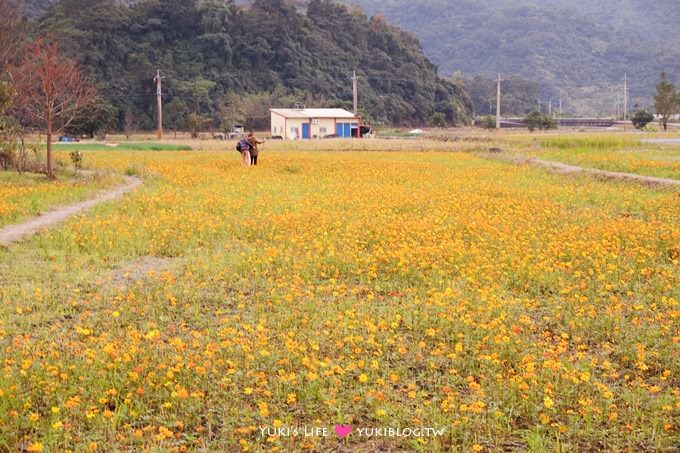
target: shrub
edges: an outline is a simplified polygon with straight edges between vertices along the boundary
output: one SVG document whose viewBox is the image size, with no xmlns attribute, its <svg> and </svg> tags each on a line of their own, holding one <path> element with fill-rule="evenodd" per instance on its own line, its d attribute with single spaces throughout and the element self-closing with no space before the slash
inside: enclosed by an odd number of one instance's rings
<svg viewBox="0 0 680 453">
<path fill-rule="evenodd" d="M 489 129 L 494 129 L 496 126 L 496 117 L 491 115 L 483 117 L 480 120 L 480 124 L 482 128 Z"/>
<path fill-rule="evenodd" d="M 524 120 L 530 132 L 534 132 L 536 129 L 543 130 L 556 129 L 557 125 L 556 121 L 550 116 L 544 115 L 537 111 L 533 111 L 525 116 Z"/>
<path fill-rule="evenodd" d="M 654 115 L 645 109 L 641 109 L 634 114 L 632 118 L 632 122 L 635 127 L 640 130 L 644 129 L 646 126 L 654 120 Z"/>
</svg>

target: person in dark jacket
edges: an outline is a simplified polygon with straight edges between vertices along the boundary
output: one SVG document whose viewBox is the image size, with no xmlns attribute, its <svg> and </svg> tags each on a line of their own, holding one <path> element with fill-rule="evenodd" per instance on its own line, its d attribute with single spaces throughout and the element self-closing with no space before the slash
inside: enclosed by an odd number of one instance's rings
<svg viewBox="0 0 680 453">
<path fill-rule="evenodd" d="M 247 140 L 250 145 L 250 156 L 251 162 L 250 160 L 251 165 L 257 165 L 258 156 L 259 152 L 258 145 L 260 144 L 264 144 L 266 140 L 262 141 L 258 140 L 252 132 L 247 135 Z"/>
<path fill-rule="evenodd" d="M 246 139 L 250 145 L 250 165 L 257 165 L 257 156 L 260 152 L 256 145 L 262 145 L 266 141 L 259 141 L 251 131 Z"/>
</svg>

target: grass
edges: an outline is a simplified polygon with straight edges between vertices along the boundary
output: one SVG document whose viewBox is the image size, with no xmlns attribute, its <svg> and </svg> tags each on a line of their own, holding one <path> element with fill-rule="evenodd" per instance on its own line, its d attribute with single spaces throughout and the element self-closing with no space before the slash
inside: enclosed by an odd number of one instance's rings
<svg viewBox="0 0 680 453">
<path fill-rule="evenodd" d="M 192 151 L 191 146 L 180 144 L 154 143 L 131 143 L 124 142 L 116 144 L 109 145 L 98 143 L 81 143 L 55 144 L 55 151 L 68 152 L 77 150 L 84 151 Z"/>
<path fill-rule="evenodd" d="M 630 136 L 626 136 L 610 134 L 591 134 L 589 135 L 575 135 L 555 137 L 550 137 L 541 139 L 541 146 L 548 148 L 553 148 L 570 150 L 575 149 L 585 149 L 608 150 L 626 148 L 633 148 L 641 145 L 639 139 Z"/>
<path fill-rule="evenodd" d="M 589 168 L 628 173 L 665 178 L 680 179 L 680 147 L 641 142 L 641 138 L 649 138 L 647 135 L 643 136 L 631 134 L 624 136 L 620 133 L 600 134 L 545 134 L 507 136 L 502 146 L 512 153 Z M 666 135 L 658 134 L 653 137 L 666 137 Z"/>
<path fill-rule="evenodd" d="M 21 174 L 8 172 L 0 172 L 0 226 L 19 222 L 24 219 L 38 214 L 57 205 L 68 204 L 88 198 L 97 191 L 120 183 L 121 178 L 114 175 L 98 175 L 93 177 L 81 176 L 75 176 L 69 171 L 59 171 L 57 181 L 50 181 L 43 175 L 25 173 Z"/>
<path fill-rule="evenodd" d="M 0 353 L 0 444 L 9 450 L 86 451 L 98 447 L 106 450 L 315 451 L 385 449 L 425 451 L 524 449 L 538 451 L 613 451 L 672 450 L 680 441 L 677 349 L 680 241 L 680 211 L 676 193 L 628 184 L 558 176 L 538 170 L 479 159 L 467 153 L 349 151 L 345 146 L 378 147 L 376 143 L 336 143 L 344 152 L 318 152 L 284 142 L 273 152 L 267 143 L 259 168 L 243 169 L 235 151 L 85 153 L 89 165 L 121 171 L 136 166 L 145 177 L 145 188 L 29 241 L 0 252 L 0 342 L 6 345 Z M 359 437 L 358 428 L 445 427 L 445 436 L 427 438 Z M 331 437 L 262 437 L 259 426 L 329 426 Z M 352 424 L 353 434 L 339 441 L 332 431 L 336 423 Z"/>
</svg>

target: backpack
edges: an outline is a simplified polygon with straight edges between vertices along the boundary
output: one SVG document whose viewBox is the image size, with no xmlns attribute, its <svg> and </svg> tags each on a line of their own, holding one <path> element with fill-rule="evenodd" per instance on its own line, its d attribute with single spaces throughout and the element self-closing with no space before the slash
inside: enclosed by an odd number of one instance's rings
<svg viewBox="0 0 680 453">
<path fill-rule="evenodd" d="M 243 139 L 239 141 L 236 146 L 236 150 L 239 152 L 241 152 L 245 150 L 250 150 L 251 146 L 247 139 Z"/>
</svg>

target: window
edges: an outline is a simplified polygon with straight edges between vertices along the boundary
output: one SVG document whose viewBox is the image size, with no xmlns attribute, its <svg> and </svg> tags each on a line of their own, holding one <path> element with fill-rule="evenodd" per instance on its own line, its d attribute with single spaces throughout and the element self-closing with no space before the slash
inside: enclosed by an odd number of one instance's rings
<svg viewBox="0 0 680 453">
<path fill-rule="evenodd" d="M 320 135 L 321 134 L 325 134 L 327 133 L 327 129 L 325 127 L 321 127 L 319 130 Z"/>
</svg>

